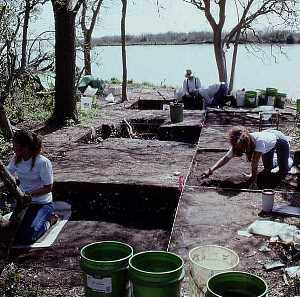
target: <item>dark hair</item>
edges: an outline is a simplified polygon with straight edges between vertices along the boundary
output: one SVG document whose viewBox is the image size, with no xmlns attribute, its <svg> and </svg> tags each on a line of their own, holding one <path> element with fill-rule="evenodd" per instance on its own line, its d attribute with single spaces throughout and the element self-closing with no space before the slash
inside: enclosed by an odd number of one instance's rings
<svg viewBox="0 0 300 297">
<path fill-rule="evenodd" d="M 32 160 L 31 169 L 33 168 L 35 164 L 36 158 L 40 153 L 42 148 L 42 140 L 40 136 L 35 133 L 25 130 L 17 130 L 14 134 L 13 138 L 13 142 L 21 146 L 29 149 L 31 153 Z M 20 162 L 22 160 L 21 157 L 16 156 L 15 161 L 16 164 Z"/>
<path fill-rule="evenodd" d="M 251 137 L 249 132 L 247 128 L 241 126 L 237 126 L 232 128 L 229 132 L 229 139 L 230 143 L 232 146 L 234 155 L 238 156 L 242 156 L 244 152 L 245 153 L 246 153 L 248 161 L 252 161 L 252 156 L 255 148 L 255 144 L 252 138 Z M 241 146 L 241 149 L 236 147 L 238 144 L 240 148 Z"/>
</svg>

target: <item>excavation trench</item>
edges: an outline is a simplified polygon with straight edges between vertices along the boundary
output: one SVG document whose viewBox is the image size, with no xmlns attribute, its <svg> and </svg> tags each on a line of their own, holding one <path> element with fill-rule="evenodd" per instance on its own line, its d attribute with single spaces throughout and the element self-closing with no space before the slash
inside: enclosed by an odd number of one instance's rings
<svg viewBox="0 0 300 297">
<path fill-rule="evenodd" d="M 95 130 L 96 134 L 94 138 L 94 142 L 99 142 L 105 139 L 110 138 L 128 138 L 148 140 L 173 141 L 189 143 L 193 144 L 197 143 L 200 136 L 201 130 L 201 125 L 180 124 L 181 123 L 175 124 L 169 123 L 164 119 L 139 119 L 123 120 L 120 124 L 114 125 L 104 124 Z M 79 142 L 86 143 L 91 143 L 91 136 L 85 137 L 79 139 Z"/>
<path fill-rule="evenodd" d="M 180 193 L 177 188 L 146 185 L 114 184 L 99 184 L 70 182 L 68 183 L 55 183 L 54 188 L 54 199 L 68 202 L 72 207 L 72 215 L 70 220 L 75 221 L 103 221 L 120 224 L 126 227 L 131 227 L 139 229 L 156 229 L 171 230 Z"/>
</svg>

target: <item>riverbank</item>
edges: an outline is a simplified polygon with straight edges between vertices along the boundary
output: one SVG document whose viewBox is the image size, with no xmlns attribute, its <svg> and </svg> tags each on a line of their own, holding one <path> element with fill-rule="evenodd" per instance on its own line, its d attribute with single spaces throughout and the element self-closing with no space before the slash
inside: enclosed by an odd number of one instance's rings
<svg viewBox="0 0 300 297">
<path fill-rule="evenodd" d="M 173 32 L 167 32 L 165 33 L 152 34 L 130 35 L 126 35 L 126 43 L 128 46 L 139 45 L 145 46 L 146 45 L 172 45 L 209 44 L 213 44 L 213 32 L 189 32 L 185 33 Z M 274 31 L 270 32 L 256 32 L 257 35 L 249 36 L 240 39 L 240 44 L 254 44 L 258 43 L 263 44 L 295 44 L 300 43 L 300 33 L 293 33 L 286 31 Z M 117 35 L 112 36 L 106 36 L 99 38 L 95 38 L 92 42 L 92 46 L 121 46 L 121 37 Z M 259 42 L 257 37 L 257 36 L 259 36 Z M 227 33 L 225 31 L 224 35 Z"/>
</svg>

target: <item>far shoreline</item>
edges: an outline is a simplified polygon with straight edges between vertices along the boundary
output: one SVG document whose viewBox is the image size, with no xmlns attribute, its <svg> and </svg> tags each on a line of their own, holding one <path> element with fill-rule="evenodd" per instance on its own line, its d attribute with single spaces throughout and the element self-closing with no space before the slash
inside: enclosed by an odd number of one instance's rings
<svg viewBox="0 0 300 297">
<path fill-rule="evenodd" d="M 152 43 L 126 43 L 126 46 L 169 46 L 174 45 L 178 46 L 189 45 L 213 45 L 213 42 L 209 41 L 205 42 L 201 42 L 177 43 L 158 43 L 160 42 Z M 274 46 L 274 45 L 281 46 L 291 46 L 295 45 L 296 46 L 300 44 L 298 43 L 294 43 L 292 44 L 284 42 L 275 42 L 271 43 L 265 42 L 260 43 L 250 42 L 241 42 L 240 45 L 249 44 L 263 45 L 267 45 Z M 92 43 L 92 47 L 98 47 L 117 46 L 122 46 L 122 44 L 120 43 L 102 43 L 104 44 L 98 43 Z"/>
</svg>

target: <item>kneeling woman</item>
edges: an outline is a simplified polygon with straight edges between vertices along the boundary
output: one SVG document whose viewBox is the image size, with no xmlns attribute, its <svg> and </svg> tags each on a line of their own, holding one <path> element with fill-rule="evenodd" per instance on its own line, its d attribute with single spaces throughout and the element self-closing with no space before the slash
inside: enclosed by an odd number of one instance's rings
<svg viewBox="0 0 300 297">
<path fill-rule="evenodd" d="M 244 127 L 233 127 L 229 132 L 229 141 L 231 145 L 231 148 L 224 157 L 219 160 L 202 175 L 209 177 L 213 172 L 227 163 L 234 157 L 240 157 L 245 153 L 249 162 L 251 162 L 251 175 L 247 176 L 250 178 L 251 186 L 255 188 L 257 177 L 259 160 L 262 159 L 262 160 L 265 171 L 270 172 L 274 166 L 274 153 L 276 150 L 279 169 L 279 175 L 282 179 L 288 174 L 289 168 L 288 163 L 290 152 L 290 146 L 288 141 L 288 137 L 281 132 L 277 130 L 270 129 L 258 132 L 249 133 L 249 131 Z"/>
<path fill-rule="evenodd" d="M 41 155 L 42 142 L 39 136 L 28 131 L 21 130 L 15 132 L 13 139 L 13 145 L 14 155 L 7 168 L 11 174 L 15 176 L 16 180 L 20 183 L 21 190 L 31 195 L 32 197 L 32 202 L 27 211 L 16 237 L 16 243 L 30 244 L 34 242 L 43 235 L 48 228 L 52 225 L 57 218 L 53 214 L 52 190 L 53 180 L 53 176 L 52 165 L 49 159 Z"/>
</svg>

